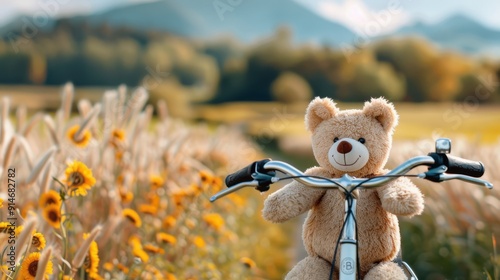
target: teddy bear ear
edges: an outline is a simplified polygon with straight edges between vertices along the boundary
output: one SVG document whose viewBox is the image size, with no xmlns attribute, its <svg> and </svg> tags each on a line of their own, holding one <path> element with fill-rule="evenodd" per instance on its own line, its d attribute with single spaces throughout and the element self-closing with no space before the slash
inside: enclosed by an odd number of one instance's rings
<svg viewBox="0 0 500 280">
<path fill-rule="evenodd" d="M 339 110 L 336 106 L 336 103 L 332 99 L 328 98 L 321 98 L 317 97 L 312 101 L 311 101 L 307 108 L 306 113 L 305 119 L 306 129 L 312 133 L 320 123 L 335 116 Z"/>
<path fill-rule="evenodd" d="M 392 132 L 398 123 L 398 115 L 392 103 L 389 103 L 385 98 L 379 97 L 381 98 L 372 98 L 370 102 L 365 102 L 363 110 L 364 114 L 377 120 L 382 126 L 386 132 Z"/>
</svg>

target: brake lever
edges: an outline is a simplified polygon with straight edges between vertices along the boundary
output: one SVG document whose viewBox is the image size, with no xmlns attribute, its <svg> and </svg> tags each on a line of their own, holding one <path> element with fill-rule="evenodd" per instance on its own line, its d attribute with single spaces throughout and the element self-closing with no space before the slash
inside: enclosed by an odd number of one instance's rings
<svg viewBox="0 0 500 280">
<path fill-rule="evenodd" d="M 449 180 L 456 179 L 475 184 L 480 185 L 482 185 L 489 189 L 493 189 L 493 184 L 487 181 L 477 178 L 465 175 L 459 174 L 442 174 L 441 173 L 440 178 L 441 181 L 445 181 Z"/>
<path fill-rule="evenodd" d="M 434 168 L 432 168 L 425 172 L 418 174 L 417 176 L 420 178 L 429 180 L 433 182 L 441 182 L 443 181 L 440 176 L 444 174 L 447 170 L 447 168 L 445 165 L 441 165 Z"/>
<path fill-rule="evenodd" d="M 460 180 L 479 185 L 483 185 L 489 189 L 493 189 L 493 184 L 487 181 L 477 178 L 465 175 L 459 174 L 446 174 L 447 167 L 443 165 L 436 167 L 431 169 L 425 172 L 418 174 L 418 178 L 426 179 L 435 182 L 441 182 L 456 179 Z"/>
<path fill-rule="evenodd" d="M 277 182 L 280 178 L 275 177 L 275 172 L 270 170 L 269 174 L 265 173 L 261 173 L 256 170 L 257 171 L 250 176 L 254 179 L 254 181 L 258 182 L 257 186 L 254 188 L 258 190 L 258 191 L 263 192 L 268 191 L 270 188 L 270 184 Z"/>
</svg>

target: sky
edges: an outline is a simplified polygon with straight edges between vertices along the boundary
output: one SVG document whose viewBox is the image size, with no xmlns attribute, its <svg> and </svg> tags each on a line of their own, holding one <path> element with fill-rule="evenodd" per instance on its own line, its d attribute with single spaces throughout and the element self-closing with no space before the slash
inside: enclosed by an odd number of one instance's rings
<svg viewBox="0 0 500 280">
<path fill-rule="evenodd" d="M 466 15 L 489 27 L 500 30 L 500 17 L 498 13 L 500 9 L 500 0 L 443 0 L 439 1 L 427 0 L 295 0 L 324 17 L 341 23 L 358 33 L 364 33 L 363 29 L 369 28 L 371 24 L 378 23 L 382 29 L 379 33 L 388 33 L 403 26 L 416 21 L 431 23 L 438 22 L 451 15 L 459 13 Z M 6 0 L 0 0 L 0 25 L 3 25 L 19 14 L 37 14 L 61 15 L 86 14 L 101 11 L 115 6 L 137 2 L 144 2 L 152 0 L 22 0 L 18 1 Z M 213 0 L 199 0 L 203 1 L 215 1 Z"/>
</svg>

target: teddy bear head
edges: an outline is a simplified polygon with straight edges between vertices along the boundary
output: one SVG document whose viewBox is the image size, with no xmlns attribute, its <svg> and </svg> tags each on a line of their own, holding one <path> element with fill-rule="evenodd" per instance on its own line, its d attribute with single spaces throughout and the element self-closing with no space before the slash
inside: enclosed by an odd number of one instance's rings
<svg viewBox="0 0 500 280">
<path fill-rule="evenodd" d="M 326 98 L 321 99 L 317 97 L 308 105 L 305 118 L 306 127 L 312 135 L 312 146 L 314 155 L 319 165 L 327 170 L 337 177 L 347 174 L 357 177 L 365 177 L 380 172 L 386 164 L 392 144 L 392 135 L 398 120 L 398 116 L 392 104 L 387 102 L 384 98 L 377 98 L 365 103 L 362 110 L 339 110 L 333 100 Z"/>
</svg>

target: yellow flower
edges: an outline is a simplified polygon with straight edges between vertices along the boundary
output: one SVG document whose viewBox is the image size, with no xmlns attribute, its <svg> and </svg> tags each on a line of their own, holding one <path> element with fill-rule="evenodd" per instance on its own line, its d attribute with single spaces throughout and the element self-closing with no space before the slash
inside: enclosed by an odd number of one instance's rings
<svg viewBox="0 0 500 280">
<path fill-rule="evenodd" d="M 88 254 L 85 260 L 84 266 L 91 279 L 96 279 L 101 277 L 98 274 L 98 269 L 100 258 L 99 260 L 98 251 L 98 246 L 96 242 L 92 241 L 90 245 Z M 89 234 L 84 232 L 83 236 L 83 240 L 87 239 Z"/>
<path fill-rule="evenodd" d="M 204 240 L 201 236 L 195 236 L 193 240 L 194 245 L 199 248 L 203 248 L 207 245 L 206 244 Z"/>
<path fill-rule="evenodd" d="M 137 227 L 141 227 L 142 223 L 142 221 L 139 215 L 133 209 L 127 208 L 122 211 L 122 213 L 123 217 L 127 218 L 130 221 Z"/>
<path fill-rule="evenodd" d="M 160 232 L 158 233 L 157 234 L 157 239 L 159 243 L 165 243 L 173 245 L 175 245 L 177 241 L 176 237 L 172 235 L 166 233 Z"/>
<path fill-rule="evenodd" d="M 37 250 L 41 250 L 45 247 L 46 243 L 45 237 L 44 237 L 42 233 L 36 232 L 35 232 L 32 237 L 32 246 L 34 246 Z"/>
<path fill-rule="evenodd" d="M 76 134 L 80 127 L 79 125 L 75 125 L 70 128 L 69 128 L 67 132 L 67 136 L 70 140 L 72 142 L 77 146 L 82 148 L 87 146 L 90 141 L 91 137 L 91 133 L 87 130 L 83 131 L 83 132 L 80 137 L 82 139 L 76 139 Z"/>
<path fill-rule="evenodd" d="M 160 206 L 160 197 L 154 193 L 148 193 L 147 198 L 149 204 L 157 208 Z"/>
<path fill-rule="evenodd" d="M 10 223 L 6 222 L 0 222 L 0 233 L 9 233 L 9 230 L 14 230 L 14 228 L 12 227 L 10 227 Z"/>
<path fill-rule="evenodd" d="M 164 250 L 163 249 L 158 247 L 151 244 L 147 244 L 143 246 L 144 251 L 154 254 L 163 254 L 164 252 Z"/>
<path fill-rule="evenodd" d="M 168 216 L 163 219 L 163 226 L 168 229 L 169 229 L 175 226 L 176 222 L 176 221 L 175 217 L 171 216 Z"/>
<path fill-rule="evenodd" d="M 145 214 L 153 215 L 153 216 L 157 214 L 158 208 L 152 205 L 146 204 L 140 204 L 138 207 L 138 211 Z"/>
<path fill-rule="evenodd" d="M 108 271 L 113 271 L 114 267 L 113 263 L 109 262 L 105 262 L 103 265 L 103 268 Z"/>
<path fill-rule="evenodd" d="M 165 280 L 177 280 L 177 279 L 173 274 L 169 273 L 168 272 L 165 276 Z"/>
<path fill-rule="evenodd" d="M 38 252 L 32 252 L 34 253 L 30 253 L 27 257 L 25 257 L 21 265 L 20 274 L 19 278 L 17 279 L 23 279 L 28 280 L 35 279 L 36 273 L 38 269 L 38 264 L 40 257 L 40 253 Z M 53 267 L 52 261 L 49 260 L 49 261 L 45 270 L 45 279 L 48 279 L 48 275 L 51 275 L 53 271 Z"/>
<path fill-rule="evenodd" d="M 245 267 L 250 269 L 256 267 L 256 263 L 251 259 L 247 257 L 243 257 L 240 259 L 240 263 L 242 263 Z"/>
<path fill-rule="evenodd" d="M 120 188 L 119 192 L 122 203 L 128 203 L 132 201 L 134 196 L 133 193 L 122 188 Z"/>
<path fill-rule="evenodd" d="M 0 198 L 0 208 L 3 207 L 3 200 L 4 199 Z"/>
<path fill-rule="evenodd" d="M 125 274 L 128 274 L 129 272 L 129 268 L 124 265 L 120 263 L 119 262 L 116 266 L 117 268 Z"/>
<path fill-rule="evenodd" d="M 36 203 L 32 201 L 30 201 L 26 203 L 22 206 L 20 213 L 23 218 L 27 218 L 27 216 L 31 211 L 31 214 L 33 214 L 31 210 L 35 209 Z"/>
<path fill-rule="evenodd" d="M 40 196 L 39 203 L 40 208 L 43 208 L 49 205 L 54 204 L 58 206 L 58 208 L 61 204 L 62 203 L 61 198 L 59 193 L 54 190 L 48 190 L 50 191 L 44 193 Z"/>
<path fill-rule="evenodd" d="M 129 238 L 128 243 L 132 248 L 137 247 L 142 247 L 141 241 L 140 240 L 138 236 L 134 235 Z"/>
<path fill-rule="evenodd" d="M 202 171 L 199 172 L 199 176 L 201 180 L 202 183 L 206 184 L 211 182 L 212 180 L 212 175 L 207 171 L 202 170 Z"/>
<path fill-rule="evenodd" d="M 211 227 L 212 227 L 217 230 L 220 230 L 224 224 L 224 220 L 223 219 L 219 214 L 215 213 L 209 213 L 211 214 L 206 214 L 203 216 L 203 220 Z"/>
<path fill-rule="evenodd" d="M 15 236 L 19 236 L 23 230 L 24 228 L 24 226 L 20 225 L 22 226 L 17 226 L 15 229 Z"/>
<path fill-rule="evenodd" d="M 112 130 L 111 135 L 110 144 L 115 147 L 115 148 L 119 146 L 119 144 L 125 140 L 125 130 L 116 128 Z"/>
<path fill-rule="evenodd" d="M 142 247 L 137 246 L 133 248 L 132 254 L 136 257 L 140 259 L 141 259 L 142 262 L 148 262 L 149 259 L 149 255 L 142 249 Z"/>
<path fill-rule="evenodd" d="M 219 177 L 213 177 L 212 181 L 212 185 L 213 185 L 218 188 L 222 187 L 223 183 L 222 179 Z"/>
<path fill-rule="evenodd" d="M 52 204 L 44 208 L 43 209 L 43 216 L 48 223 L 53 227 L 57 229 L 61 228 L 60 227 L 60 223 L 64 221 L 64 217 L 61 212 L 59 206 Z"/>
<path fill-rule="evenodd" d="M 150 178 L 150 182 L 152 189 L 157 189 L 163 186 L 164 182 L 165 182 L 163 178 L 161 176 L 157 175 L 151 175 Z"/>
<path fill-rule="evenodd" d="M 85 164 L 79 161 L 74 161 L 66 168 L 65 172 L 66 178 L 66 182 L 70 188 L 69 193 L 72 196 L 86 196 L 87 192 L 96 182 L 95 178 L 93 177 L 92 172 Z"/>
</svg>

